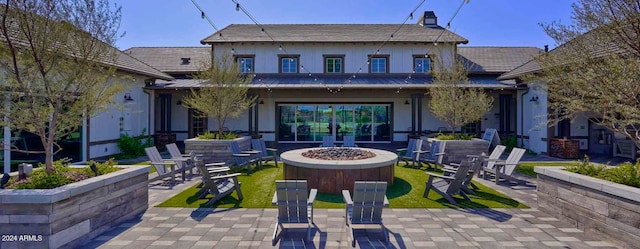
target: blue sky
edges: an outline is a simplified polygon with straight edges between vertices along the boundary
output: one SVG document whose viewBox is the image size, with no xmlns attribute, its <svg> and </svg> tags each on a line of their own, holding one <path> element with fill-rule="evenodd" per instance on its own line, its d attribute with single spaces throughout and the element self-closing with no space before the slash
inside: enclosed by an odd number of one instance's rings
<svg viewBox="0 0 640 249">
<path fill-rule="evenodd" d="M 542 48 L 546 44 L 555 47 L 554 41 L 546 35 L 539 24 L 557 21 L 564 23 L 570 22 L 572 0 L 471 0 L 461 10 L 451 24 L 451 30 L 468 39 L 470 46 L 534 46 Z M 122 7 L 122 17 L 120 30 L 126 34 L 115 43 L 119 49 L 146 46 L 200 46 L 200 40 L 215 32 L 206 20 L 200 18 L 200 13 L 190 0 L 115 0 L 114 2 Z M 320 1 L 298 0 L 238 0 L 260 23 L 267 24 L 338 23 L 377 23 L 400 24 L 420 0 L 324 0 Z M 195 0 L 220 30 L 230 24 L 252 24 L 251 20 L 241 12 L 235 11 L 235 4 L 230 0 Z M 445 26 L 463 0 L 428 0 L 413 15 L 418 16 L 426 10 L 434 10 L 441 25 Z M 412 24 L 417 22 L 417 18 L 406 22 Z"/>
</svg>

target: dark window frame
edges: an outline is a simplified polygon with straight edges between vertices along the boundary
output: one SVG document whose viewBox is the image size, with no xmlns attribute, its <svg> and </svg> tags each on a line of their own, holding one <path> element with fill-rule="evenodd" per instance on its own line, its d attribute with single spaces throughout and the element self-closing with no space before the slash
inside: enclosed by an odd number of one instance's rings
<svg viewBox="0 0 640 249">
<path fill-rule="evenodd" d="M 412 72 L 415 71 L 415 73 L 422 73 L 429 74 L 432 72 L 433 68 L 433 62 L 434 62 L 431 55 L 425 57 L 424 53 L 423 55 L 419 55 L 415 54 L 417 55 L 413 55 L 413 67 Z M 429 70 L 425 72 L 419 72 L 416 70 L 417 66 L 416 63 L 416 59 L 428 59 L 429 61 Z"/>
<path fill-rule="evenodd" d="M 368 55 L 368 67 L 369 73 L 376 74 L 389 74 L 390 72 L 390 55 L 388 54 L 376 54 L 374 55 Z M 376 58 L 382 58 L 386 59 L 385 68 L 385 72 L 372 72 L 372 67 L 373 63 L 372 60 Z"/>
<path fill-rule="evenodd" d="M 255 55 L 253 54 L 240 54 L 238 55 L 234 55 L 234 62 L 237 63 L 239 71 L 242 73 L 255 73 L 255 64 L 256 66 Z M 241 69 L 240 65 L 238 61 L 239 59 L 243 59 L 241 58 L 250 58 L 252 59 L 253 67 L 252 67 L 250 72 L 242 72 Z"/>
<path fill-rule="evenodd" d="M 345 71 L 345 55 L 343 54 L 325 54 L 327 55 L 323 55 L 323 71 L 324 73 L 335 74 L 344 73 Z M 340 72 L 328 72 L 327 69 L 327 60 L 330 59 L 341 59 L 341 68 Z"/>
<path fill-rule="evenodd" d="M 300 73 L 300 55 L 298 54 L 279 54 L 278 57 L 278 69 L 279 73 L 289 74 Z M 288 59 L 295 58 L 297 61 L 296 68 L 296 72 L 283 72 L 282 63 L 282 59 L 284 59 L 285 58 L 290 58 Z"/>
</svg>

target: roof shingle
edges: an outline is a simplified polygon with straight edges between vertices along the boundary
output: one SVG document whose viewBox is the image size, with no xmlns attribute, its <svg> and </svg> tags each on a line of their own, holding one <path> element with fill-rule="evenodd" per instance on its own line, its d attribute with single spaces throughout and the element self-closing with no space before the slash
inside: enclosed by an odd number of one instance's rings
<svg viewBox="0 0 640 249">
<path fill-rule="evenodd" d="M 278 42 L 384 42 L 397 30 L 399 31 L 393 36 L 392 41 L 397 42 L 433 42 L 439 37 L 438 42 L 468 43 L 468 40 L 441 27 L 426 27 L 414 24 L 407 24 L 403 25 L 399 24 L 265 24 L 261 25 L 266 32 L 264 32 L 257 25 L 249 24 L 232 24 L 219 31 L 203 39 L 200 43 L 207 44 L 233 42 L 272 42 L 271 36 Z"/>
<path fill-rule="evenodd" d="M 541 53 L 544 50 L 534 47 L 458 47 L 458 54 L 464 61 L 465 65 L 470 72 L 475 73 L 503 73 L 508 72 L 518 67 L 531 60 L 535 56 Z"/>
<path fill-rule="evenodd" d="M 161 71 L 168 73 L 195 73 L 204 67 L 205 64 L 210 63 L 211 59 L 211 47 L 133 47 L 123 51 L 127 54 Z M 183 63 L 182 58 L 189 58 L 189 63 Z"/>
</svg>

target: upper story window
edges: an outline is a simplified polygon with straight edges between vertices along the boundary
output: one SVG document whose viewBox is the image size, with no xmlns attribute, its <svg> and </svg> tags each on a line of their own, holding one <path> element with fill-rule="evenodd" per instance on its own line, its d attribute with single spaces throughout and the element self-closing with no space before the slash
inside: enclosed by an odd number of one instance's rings
<svg viewBox="0 0 640 249">
<path fill-rule="evenodd" d="M 279 55 L 279 65 L 280 73 L 298 73 L 299 71 L 299 55 Z"/>
<path fill-rule="evenodd" d="M 372 73 L 388 73 L 389 71 L 389 55 L 373 55 L 375 56 L 370 56 L 369 65 L 369 72 Z"/>
<path fill-rule="evenodd" d="M 240 73 L 249 73 L 254 72 L 254 64 L 255 56 L 253 55 L 239 55 L 237 56 L 236 57 L 236 62 L 238 66 L 238 69 Z"/>
<path fill-rule="evenodd" d="M 425 57 L 424 55 L 414 55 L 414 64 L 413 66 L 415 73 L 430 73 L 431 71 L 431 66 L 432 62 L 430 57 L 429 56 Z"/>
<path fill-rule="evenodd" d="M 344 55 L 324 55 L 324 72 L 327 73 L 344 73 Z"/>
</svg>

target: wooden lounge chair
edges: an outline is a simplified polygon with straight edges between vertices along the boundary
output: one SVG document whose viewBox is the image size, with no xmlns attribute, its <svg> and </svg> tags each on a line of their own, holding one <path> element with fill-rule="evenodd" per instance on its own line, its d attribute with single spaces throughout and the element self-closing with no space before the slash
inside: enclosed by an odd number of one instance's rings
<svg viewBox="0 0 640 249">
<path fill-rule="evenodd" d="M 342 147 L 358 147 L 355 143 L 355 137 L 350 135 L 347 135 L 343 137 L 343 142 Z"/>
<path fill-rule="evenodd" d="M 190 180 L 193 175 L 193 169 L 195 166 L 195 162 L 196 158 L 194 153 L 186 154 L 181 153 L 179 149 L 175 143 L 171 143 L 164 145 L 167 149 L 171 156 L 171 160 L 175 161 L 178 167 L 177 170 L 179 172 L 188 170 Z M 183 181 L 185 180 L 183 177 Z"/>
<path fill-rule="evenodd" d="M 246 167 L 247 171 L 247 175 L 252 173 L 252 164 L 260 164 L 259 158 L 259 154 L 262 152 L 256 151 L 242 151 L 239 146 L 238 142 L 232 141 L 230 144 L 230 148 L 233 154 L 232 155 L 234 159 L 234 168 L 239 168 Z"/>
<path fill-rule="evenodd" d="M 163 160 L 156 147 L 149 147 L 145 149 L 146 154 L 150 161 L 150 164 L 155 168 L 158 175 L 148 180 L 151 182 L 167 178 L 170 177 L 170 188 L 176 183 L 175 179 L 176 169 L 176 162 L 171 160 Z"/>
<path fill-rule="evenodd" d="M 410 160 L 412 162 L 412 166 L 415 167 L 416 163 L 419 163 L 419 159 L 421 151 L 423 140 L 419 139 L 410 139 L 407 148 L 395 150 L 398 155 L 397 163 L 398 165 L 401 160 L 403 161 L 408 165 Z"/>
<path fill-rule="evenodd" d="M 471 161 L 463 161 L 457 169 L 454 174 L 449 176 L 434 174 L 435 173 L 425 172 L 429 177 L 425 183 L 426 187 L 423 197 L 428 199 L 428 194 L 432 189 L 437 193 L 443 197 L 450 203 L 454 205 L 458 205 L 456 201 L 452 197 L 457 194 L 463 196 L 466 200 L 470 200 L 468 196 L 461 190 L 461 186 L 462 186 L 465 179 L 469 173 L 469 170 L 471 166 Z"/>
<path fill-rule="evenodd" d="M 356 181 L 354 187 L 353 200 L 348 190 L 343 190 L 342 193 L 344 201 L 346 204 L 345 217 L 346 221 L 345 222 L 349 229 L 349 235 L 352 242 L 352 247 L 355 247 L 356 241 L 353 230 L 355 226 L 379 225 L 381 227 L 386 243 L 389 244 L 388 232 L 382 221 L 382 214 L 383 208 L 389 206 L 389 202 L 386 195 L 387 182 L 360 181 Z"/>
<path fill-rule="evenodd" d="M 307 180 L 276 180 L 276 190 L 272 199 L 272 205 L 277 206 L 278 208 L 278 214 L 275 229 L 272 238 L 272 245 L 275 246 L 277 239 L 278 228 L 285 229 L 284 224 L 307 224 L 307 239 L 311 241 L 311 227 L 313 223 L 313 203 L 317 193 L 317 189 L 312 189 L 308 194 L 307 189 Z"/>
<path fill-rule="evenodd" d="M 277 149 L 271 148 L 266 147 L 264 139 L 252 139 L 251 141 L 253 150 L 260 151 L 259 159 L 263 161 L 264 162 L 273 161 L 276 167 L 278 166 L 277 155 Z"/>
<path fill-rule="evenodd" d="M 335 140 L 334 142 L 333 136 L 329 135 L 325 136 L 323 136 L 323 141 L 320 147 L 334 147 L 335 145 Z"/>
<path fill-rule="evenodd" d="M 444 141 L 435 141 L 431 143 L 431 148 L 427 151 L 422 151 L 425 152 L 426 156 L 422 158 L 420 158 L 420 162 L 426 163 L 428 167 L 434 170 L 439 166 L 443 167 L 442 166 L 443 164 L 443 160 L 445 153 L 446 155 L 445 150 L 446 142 Z M 418 166 L 419 169 L 421 167 L 421 163 Z"/>
<path fill-rule="evenodd" d="M 202 186 L 199 192 L 199 198 L 205 198 L 209 193 L 213 197 L 204 205 L 211 205 L 220 199 L 230 194 L 234 191 L 236 191 L 239 200 L 243 200 L 243 195 L 241 189 L 241 184 L 236 177 L 242 174 L 238 173 L 229 174 L 230 169 L 227 167 L 222 167 L 218 168 L 214 171 L 207 169 L 205 165 L 199 163 L 197 167 L 202 176 Z"/>
<path fill-rule="evenodd" d="M 461 190 L 466 193 L 475 195 L 474 189 L 475 190 L 479 188 L 472 182 L 474 176 L 479 173 L 483 166 L 485 162 L 486 156 L 482 155 L 480 156 L 474 157 L 469 160 L 471 164 L 467 175 L 464 179 L 462 183 Z M 445 167 L 441 169 L 443 170 L 445 176 L 451 176 L 456 174 L 457 168 L 451 168 Z M 459 168 L 459 163 L 458 166 Z"/>
<path fill-rule="evenodd" d="M 491 175 L 495 175 L 495 183 L 497 184 L 501 178 L 510 181 L 514 181 L 518 183 L 523 181 L 513 176 L 515 169 L 526 151 L 525 149 L 519 148 L 513 148 L 506 160 L 490 160 L 495 162 L 493 169 L 488 167 L 483 168 L 483 178 L 487 179 Z M 487 159 L 488 163 L 490 161 Z"/>
</svg>

